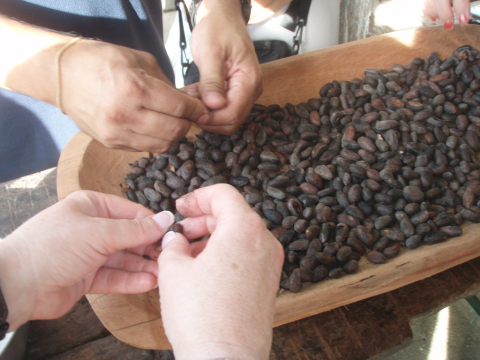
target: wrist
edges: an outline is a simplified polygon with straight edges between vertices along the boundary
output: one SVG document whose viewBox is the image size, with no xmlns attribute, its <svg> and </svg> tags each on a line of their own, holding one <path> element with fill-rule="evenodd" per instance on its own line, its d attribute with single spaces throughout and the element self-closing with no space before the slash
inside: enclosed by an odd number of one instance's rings
<svg viewBox="0 0 480 360">
<path fill-rule="evenodd" d="M 197 24 L 202 18 L 206 16 L 210 13 L 220 11 L 224 16 L 241 21 L 245 24 L 249 21 L 243 18 L 249 18 L 250 14 L 251 6 L 250 0 L 201 0 L 201 3 L 197 7 L 195 19 Z M 248 14 L 245 9 L 249 8 Z"/>
<path fill-rule="evenodd" d="M 271 349 L 273 332 L 270 326 L 267 331 L 262 331 L 257 328 L 248 332 L 248 326 L 241 324 L 230 327 L 226 323 L 236 323 L 235 319 L 224 317 L 220 314 L 217 315 L 221 318 L 225 319 L 226 324 L 210 324 L 206 327 L 196 327 L 196 335 L 190 336 L 177 336 L 173 337 L 171 342 L 176 360 L 214 360 L 218 359 L 245 360 L 268 360 Z M 168 330 L 166 336 L 170 336 Z M 200 330 L 203 328 L 210 330 Z"/>
<path fill-rule="evenodd" d="M 17 240 L 13 240 L 10 236 L 0 241 L 0 286 L 8 312 L 8 316 L 6 320 L 9 324 L 9 331 L 15 330 L 22 325 L 30 320 L 33 310 L 35 301 L 34 288 L 31 275 L 32 271 L 28 270 L 27 267 L 30 262 L 28 258 L 28 251 L 24 251 L 13 246 Z"/>
<path fill-rule="evenodd" d="M 177 360 L 264 360 L 268 359 L 269 349 L 266 355 L 258 353 L 253 349 L 226 343 L 203 343 L 199 346 L 192 346 L 192 344 L 186 344 L 180 347 L 173 347 L 175 358 Z M 182 350 L 177 350 L 179 348 Z"/>
</svg>

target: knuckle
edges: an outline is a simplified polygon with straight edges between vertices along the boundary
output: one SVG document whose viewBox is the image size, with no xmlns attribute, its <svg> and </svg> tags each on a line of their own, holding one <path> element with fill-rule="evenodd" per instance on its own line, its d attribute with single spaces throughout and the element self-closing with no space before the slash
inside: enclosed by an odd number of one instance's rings
<svg viewBox="0 0 480 360">
<path fill-rule="evenodd" d="M 223 125 L 222 130 L 223 130 L 227 132 L 234 132 L 241 124 L 242 120 L 239 115 L 240 114 L 232 114 L 224 118 Z"/>
<path fill-rule="evenodd" d="M 146 63 L 150 66 L 152 67 L 154 66 L 158 66 L 158 65 L 157 61 L 154 55 L 148 52 L 141 52 L 144 58 Z"/>
<path fill-rule="evenodd" d="M 107 127 L 112 126 L 117 126 L 125 122 L 123 113 L 122 112 L 118 107 L 116 104 L 112 103 L 108 105 L 107 106 L 104 110 L 103 116 L 100 119 L 100 123 L 104 123 Z M 108 136 L 111 131 L 106 131 L 108 130 L 103 129 L 102 134 L 102 136 Z"/>
<path fill-rule="evenodd" d="M 173 127 L 166 132 L 164 136 L 161 136 L 165 139 L 169 139 L 170 140 L 164 142 L 166 143 L 161 146 L 167 149 L 165 151 L 171 147 L 173 141 L 183 138 L 187 133 L 190 127 L 190 123 L 186 124 L 189 126 L 184 126 L 179 121 L 178 126 Z"/>
<path fill-rule="evenodd" d="M 266 229 L 265 225 L 263 221 L 259 215 L 252 210 L 249 214 L 245 216 L 246 220 L 246 223 L 250 224 L 251 229 L 254 233 L 258 233 Z"/>
<path fill-rule="evenodd" d="M 66 196 L 64 200 L 65 204 L 71 204 L 76 208 L 82 208 L 87 204 L 92 204 L 96 202 L 97 198 L 94 192 L 87 190 L 77 190 Z"/>
<path fill-rule="evenodd" d="M 179 118 L 183 118 L 187 112 L 188 110 L 187 104 L 185 102 L 181 101 L 179 101 L 176 105 L 172 115 L 175 117 Z"/>
<path fill-rule="evenodd" d="M 76 190 L 67 196 L 66 199 L 77 201 L 78 200 L 90 199 L 90 192 L 86 190 Z"/>
<path fill-rule="evenodd" d="M 230 197 L 237 198 L 241 198 L 243 201 L 243 196 L 241 196 L 234 186 L 225 183 L 221 183 L 214 186 L 216 187 L 216 188 L 219 193 L 224 193 L 225 191 L 225 195 Z"/>
<path fill-rule="evenodd" d="M 118 66 L 127 66 L 131 64 L 133 59 L 133 53 L 130 51 L 125 51 L 125 48 L 110 44 L 106 43 L 101 43 L 98 45 L 103 46 L 105 53 L 105 57 L 108 61 L 104 64 L 112 68 Z"/>
<path fill-rule="evenodd" d="M 145 226 L 146 222 L 139 219 L 134 219 L 130 221 L 132 221 L 132 224 L 134 228 L 134 233 L 137 234 L 142 237 L 148 234 L 148 230 Z"/>
<path fill-rule="evenodd" d="M 147 91 L 145 82 L 143 78 L 146 74 L 145 70 L 140 69 L 136 71 L 138 72 L 129 71 L 123 74 L 121 81 L 121 84 L 124 94 L 122 94 L 128 98 L 141 98 L 145 96 Z"/>
<path fill-rule="evenodd" d="M 145 149 L 146 151 L 153 152 L 164 153 L 168 151 L 172 145 L 173 142 L 163 142 L 155 146 L 150 149 Z"/>
<path fill-rule="evenodd" d="M 234 114 L 236 115 L 232 115 L 229 120 L 229 124 L 232 125 L 236 125 L 242 122 L 240 121 L 242 120 L 238 114 Z"/>
<path fill-rule="evenodd" d="M 118 131 L 113 128 L 106 128 L 108 129 L 104 129 L 99 133 L 100 141 L 108 148 L 115 148 L 121 145 L 121 140 L 120 142 Z"/>
<path fill-rule="evenodd" d="M 204 115 L 204 108 L 203 104 L 199 101 L 194 101 L 194 105 L 190 110 L 188 117 L 192 120 L 196 121 L 203 113 Z"/>
<path fill-rule="evenodd" d="M 94 137 L 104 145 L 109 148 L 118 148 L 128 142 L 128 137 L 126 136 L 133 121 L 131 117 L 126 114 L 121 108 L 114 104 L 108 104 L 104 110 L 103 116 L 99 117 L 98 124 Z"/>
<path fill-rule="evenodd" d="M 214 78 L 210 79 L 206 79 L 202 84 L 202 87 L 207 90 L 212 91 L 212 90 L 215 91 L 222 93 L 224 92 L 224 85 L 217 79 L 212 79 Z"/>
</svg>

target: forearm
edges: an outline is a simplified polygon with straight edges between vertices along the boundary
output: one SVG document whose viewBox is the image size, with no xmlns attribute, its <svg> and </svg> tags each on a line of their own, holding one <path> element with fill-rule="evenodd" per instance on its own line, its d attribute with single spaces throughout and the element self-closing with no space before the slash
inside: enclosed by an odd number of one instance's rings
<svg viewBox="0 0 480 360">
<path fill-rule="evenodd" d="M 30 262 L 29 257 L 28 250 L 22 249 L 15 245 L 20 245 L 21 240 L 12 238 L 12 234 L 0 242 L 0 286 L 8 311 L 8 316 L 6 320 L 9 324 L 9 331 L 15 330 L 23 324 L 30 320 L 33 309 L 33 305 L 35 301 L 35 297 L 32 284 L 29 285 L 31 277 L 31 271 L 26 269 Z M 32 293 L 28 292 L 32 289 Z"/>
<path fill-rule="evenodd" d="M 222 11 L 225 15 L 232 16 L 238 19 L 243 22 L 243 20 L 241 8 L 241 4 L 240 0 L 203 0 L 198 8 L 196 18 L 197 23 L 205 16 L 209 13 L 213 11 Z"/>
<path fill-rule="evenodd" d="M 51 31 L 45 30 L 4 17 L 0 15 L 0 49 L 2 49 L 2 55 L 0 58 L 0 87 L 10 89 L 38 99 L 51 104 L 55 104 L 56 80 L 55 56 L 59 49 L 72 38 L 70 36 L 61 34 Z"/>
</svg>

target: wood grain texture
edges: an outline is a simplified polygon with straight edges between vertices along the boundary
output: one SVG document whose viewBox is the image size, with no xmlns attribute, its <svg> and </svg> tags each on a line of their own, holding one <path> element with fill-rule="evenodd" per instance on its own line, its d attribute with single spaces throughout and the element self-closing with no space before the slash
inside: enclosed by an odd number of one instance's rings
<svg viewBox="0 0 480 360">
<path fill-rule="evenodd" d="M 49 358 L 54 355 L 65 352 L 89 342 L 110 336 L 110 333 L 102 326 L 97 317 L 92 311 L 87 300 L 84 296 L 74 306 L 67 314 L 56 320 L 44 321 L 30 321 L 29 339 L 25 355 L 25 359 L 32 360 L 39 360 Z"/>
<path fill-rule="evenodd" d="M 392 298 L 385 296 L 379 296 L 344 307 L 338 308 L 319 315 L 284 325 L 274 330 L 272 349 L 270 360 L 290 359 L 329 360 L 342 359 L 346 356 L 350 359 L 367 359 L 382 351 L 400 346 L 405 343 L 409 343 L 412 337 L 412 333 L 409 324 L 409 319 L 402 314 Z"/>
<path fill-rule="evenodd" d="M 264 73 L 264 92 L 257 102 L 264 104 L 278 103 L 282 106 L 288 102 L 294 104 L 303 102 L 310 98 L 318 97 L 320 88 L 326 83 L 333 81 L 351 80 L 356 77 L 362 79 L 365 69 L 378 69 L 387 68 L 394 64 L 405 64 L 412 61 L 414 57 L 426 57 L 435 50 L 441 58 L 451 55 L 452 51 L 464 44 L 480 45 L 480 28 L 474 25 L 470 25 L 464 28 L 456 27 L 451 32 L 446 32 L 441 26 L 413 29 L 400 31 L 330 47 L 263 64 L 262 68 Z"/>
<path fill-rule="evenodd" d="M 464 43 L 480 48 L 480 28 L 474 25 L 447 32 L 440 27 L 407 30 L 328 48 L 262 65 L 265 78 L 265 90 L 258 102 L 267 105 L 273 103 L 283 105 L 288 102 L 298 103 L 317 96 L 322 85 L 335 79 L 339 81 L 362 77 L 365 68 L 387 68 L 394 64 L 404 64 L 416 57 L 425 57 L 435 50 L 443 59 Z M 278 326 L 402 287 L 474 258 L 480 255 L 480 243 L 476 237 L 478 226 L 465 226 L 464 235 L 444 243 L 418 249 L 411 252 L 403 251 L 401 255 L 381 266 L 375 266 L 362 259 L 359 273 L 340 279 L 307 286 L 300 293 L 295 294 L 282 291 L 277 298 L 274 325 Z M 85 135 L 79 134 L 67 145 L 59 161 L 57 183 L 58 193 L 60 200 L 74 190 L 86 189 L 121 195 L 120 184 L 129 168 L 129 163 L 146 154 L 107 149 L 97 142 L 91 140 Z M 153 291 L 147 294 L 131 295 L 100 295 L 87 297 L 95 311 L 105 326 L 119 339 L 134 346 L 150 349 L 167 349 L 168 343 L 164 335 L 157 304 L 159 295 Z"/>
<path fill-rule="evenodd" d="M 111 335 L 75 348 L 67 352 L 48 358 L 52 360 L 94 359 L 111 360 L 121 359 L 124 360 L 155 360 L 155 356 L 154 351 L 135 348 L 121 342 L 113 336 Z"/>
<path fill-rule="evenodd" d="M 325 359 L 364 360 L 380 354 L 379 359 L 383 359 L 386 353 L 391 353 L 410 343 L 412 335 L 406 326 L 406 321 L 411 324 L 435 313 L 458 300 L 470 296 L 480 290 L 480 257 L 436 275 L 384 294 L 278 327 L 274 331 L 270 360 L 283 360 L 298 359 L 321 360 Z M 83 299 L 66 315 L 60 319 L 32 322 L 30 332 L 26 360 L 56 359 L 83 360 L 87 358 L 98 360 L 108 360 L 115 359 L 120 350 L 123 358 L 151 359 L 151 353 L 144 352 L 115 340 L 99 322 L 87 301 Z M 174 360 L 171 351 L 153 351 L 154 360 Z M 83 337 L 88 333 L 92 335 L 90 339 Z M 94 338 L 93 334 L 102 334 Z M 101 341 L 104 337 L 110 338 Z"/>
</svg>

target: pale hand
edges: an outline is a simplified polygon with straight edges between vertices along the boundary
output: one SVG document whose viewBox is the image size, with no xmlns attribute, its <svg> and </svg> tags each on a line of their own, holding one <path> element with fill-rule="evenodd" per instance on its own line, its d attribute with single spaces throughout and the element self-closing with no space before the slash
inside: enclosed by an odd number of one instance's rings
<svg viewBox="0 0 480 360">
<path fill-rule="evenodd" d="M 52 319 L 63 315 L 86 293 L 139 293 L 148 291 L 154 288 L 157 282 L 158 268 L 156 261 L 157 254 L 153 244 L 163 236 L 173 222 L 173 214 L 166 212 L 155 215 L 142 206 L 116 196 L 84 191 L 78 191 L 58 203 L 36 215 L 0 242 L 0 285 L 7 304 L 9 315 L 7 319 L 12 330 L 29 320 L 42 319 Z"/>
<path fill-rule="evenodd" d="M 167 337 L 172 345 L 177 360 L 214 359 L 220 358 L 243 359 L 267 359 L 271 348 L 274 305 L 279 284 L 284 255 L 283 248 L 277 239 L 267 230 L 260 217 L 252 210 L 238 191 L 229 185 L 222 184 L 201 188 L 177 200 L 177 210 L 188 218 L 182 221 L 184 234 L 169 232 L 163 239 L 163 249 L 159 257 L 159 287 L 162 318 Z M 189 244 L 188 240 L 196 239 L 209 234 L 209 239 Z"/>
</svg>

